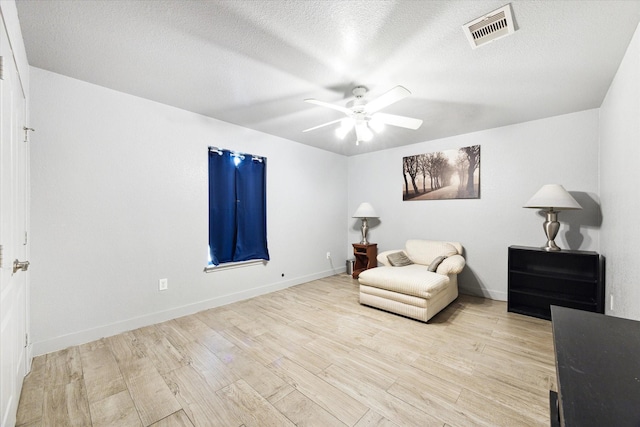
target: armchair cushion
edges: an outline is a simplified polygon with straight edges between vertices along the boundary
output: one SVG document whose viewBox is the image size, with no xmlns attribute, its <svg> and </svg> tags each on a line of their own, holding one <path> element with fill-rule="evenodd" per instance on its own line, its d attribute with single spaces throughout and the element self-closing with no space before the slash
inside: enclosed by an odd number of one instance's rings
<svg viewBox="0 0 640 427">
<path fill-rule="evenodd" d="M 394 249 L 396 250 L 389 250 L 381 252 L 378 253 L 377 257 L 378 265 L 385 266 L 392 266 L 388 258 L 388 256 L 399 251 L 404 253 L 406 256 L 406 252 L 403 251 L 398 249 Z"/>
<path fill-rule="evenodd" d="M 431 273 L 427 271 L 425 266 L 416 264 L 406 266 L 397 268 L 389 267 L 379 267 L 363 271 L 359 277 L 360 285 L 364 284 L 371 287 L 380 288 L 390 291 L 427 299 L 431 299 L 432 295 L 439 292 L 449 284 L 450 278 L 446 275 Z"/>
<path fill-rule="evenodd" d="M 428 270 L 435 273 L 438 267 L 442 262 L 444 260 L 448 257 L 444 256 L 438 256 L 432 261 L 428 267 Z"/>
<path fill-rule="evenodd" d="M 417 240 L 408 240 L 406 243 L 406 252 L 409 258 L 415 263 L 429 266 L 432 261 L 439 256 L 443 256 L 448 257 L 459 253 L 458 249 L 453 245 L 451 243 L 439 241 Z"/>
<path fill-rule="evenodd" d="M 399 251 L 388 255 L 387 258 L 389 262 L 392 266 L 405 266 L 413 264 L 413 263 L 406 255 L 403 251 Z"/>
<path fill-rule="evenodd" d="M 465 259 L 460 255 L 454 255 L 448 257 L 444 260 L 440 264 L 436 270 L 437 273 L 446 275 L 455 274 L 459 274 L 463 269 L 466 263 Z"/>
</svg>

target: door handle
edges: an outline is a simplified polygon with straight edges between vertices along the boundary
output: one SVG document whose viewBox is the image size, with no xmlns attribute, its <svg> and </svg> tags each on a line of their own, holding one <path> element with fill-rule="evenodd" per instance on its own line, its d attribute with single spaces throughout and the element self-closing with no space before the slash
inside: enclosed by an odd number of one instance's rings
<svg viewBox="0 0 640 427">
<path fill-rule="evenodd" d="M 29 261 L 20 261 L 16 259 L 13 264 L 13 273 L 15 274 L 18 270 L 27 271 L 29 267 L 30 263 Z"/>
</svg>

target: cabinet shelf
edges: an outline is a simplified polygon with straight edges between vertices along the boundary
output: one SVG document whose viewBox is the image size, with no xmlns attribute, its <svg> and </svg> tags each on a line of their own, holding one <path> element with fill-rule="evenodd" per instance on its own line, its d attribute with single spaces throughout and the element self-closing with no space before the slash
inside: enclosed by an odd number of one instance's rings
<svg viewBox="0 0 640 427">
<path fill-rule="evenodd" d="M 570 294 L 556 293 L 534 289 L 523 288 L 521 289 L 512 289 L 511 293 L 515 295 L 518 294 L 535 297 L 552 299 L 556 301 L 563 301 L 567 303 L 579 304 L 596 305 L 595 297 L 582 297 L 575 295 Z"/>
<path fill-rule="evenodd" d="M 509 272 L 512 274 L 519 274 L 538 278 L 545 279 L 554 279 L 558 278 L 558 274 L 556 274 L 549 272 L 536 272 L 526 271 L 514 269 Z M 576 282 L 597 284 L 599 279 L 592 277 L 586 277 L 582 275 L 562 274 L 562 280 Z"/>
<path fill-rule="evenodd" d="M 572 251 L 548 252 L 538 248 L 511 246 L 509 250 L 508 287 L 508 311 L 550 320 L 550 306 L 554 305 L 602 313 L 604 312 L 604 259 L 596 252 Z"/>
</svg>

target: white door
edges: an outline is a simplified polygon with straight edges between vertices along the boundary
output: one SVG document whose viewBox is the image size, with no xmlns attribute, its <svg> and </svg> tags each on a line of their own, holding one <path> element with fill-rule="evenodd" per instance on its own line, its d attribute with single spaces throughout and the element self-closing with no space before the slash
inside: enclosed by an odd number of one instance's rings
<svg viewBox="0 0 640 427">
<path fill-rule="evenodd" d="M 27 261 L 29 253 L 27 240 L 29 200 L 28 145 L 25 141 L 25 128 L 26 105 L 24 93 L 12 53 L 4 23 L 0 19 L 0 55 L 2 59 L 2 79 L 0 85 L 0 279 L 0 425 L 7 426 L 14 425 L 23 378 L 29 368 L 31 357 L 27 355 L 28 301 L 28 273 L 20 269 L 14 273 L 14 261 L 22 262 Z"/>
</svg>

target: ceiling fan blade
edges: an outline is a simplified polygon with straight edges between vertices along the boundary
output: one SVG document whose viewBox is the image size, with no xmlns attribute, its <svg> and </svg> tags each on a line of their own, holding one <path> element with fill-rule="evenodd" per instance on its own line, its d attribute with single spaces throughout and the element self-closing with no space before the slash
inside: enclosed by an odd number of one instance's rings
<svg viewBox="0 0 640 427">
<path fill-rule="evenodd" d="M 306 132 L 318 129 L 319 128 L 333 124 L 341 121 L 344 119 L 337 119 L 314 127 L 304 130 L 301 132 Z"/>
<path fill-rule="evenodd" d="M 422 120 L 403 116 L 389 114 L 383 113 L 376 113 L 371 116 L 371 120 L 376 120 L 389 125 L 401 127 L 410 129 L 415 130 L 421 126 L 423 122 Z"/>
<path fill-rule="evenodd" d="M 370 114 L 374 113 L 410 95 L 411 93 L 410 91 L 402 86 L 397 86 L 392 89 L 388 91 L 380 96 L 368 102 L 365 106 L 365 111 Z"/>
<path fill-rule="evenodd" d="M 351 114 L 352 112 L 350 109 L 330 103 L 313 99 L 304 99 L 305 102 L 325 107 L 340 111 L 346 114 Z"/>
</svg>

